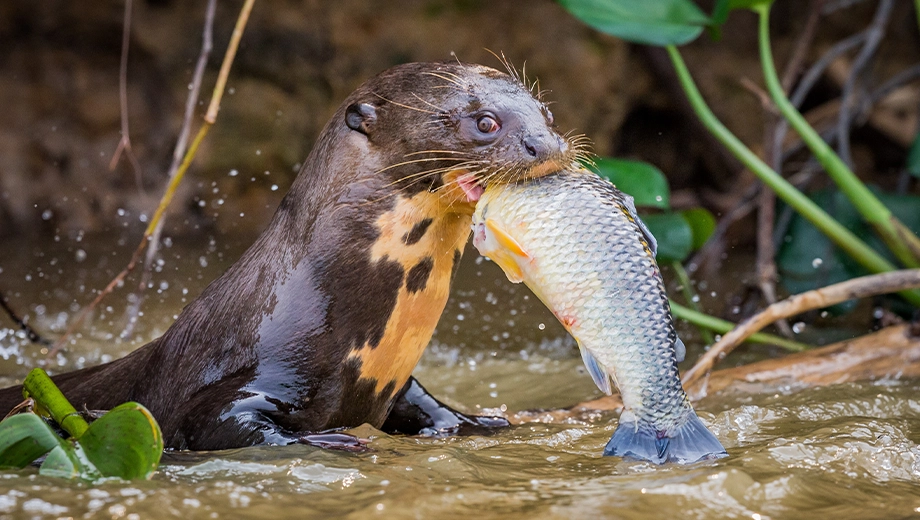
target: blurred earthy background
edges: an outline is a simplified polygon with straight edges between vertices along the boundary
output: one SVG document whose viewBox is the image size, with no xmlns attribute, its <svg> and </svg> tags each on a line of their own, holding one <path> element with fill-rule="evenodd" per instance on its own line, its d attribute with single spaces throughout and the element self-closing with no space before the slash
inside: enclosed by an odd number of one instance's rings
<svg viewBox="0 0 920 520">
<path fill-rule="evenodd" d="M 658 166 L 670 177 L 676 207 L 702 205 L 719 215 L 736 207 L 753 179 L 704 132 L 688 109 L 662 53 L 605 36 L 580 23 L 551 1 L 424 0 L 404 1 L 273 1 L 257 5 L 242 41 L 216 127 L 207 138 L 170 212 L 168 235 L 199 235 L 203 230 L 255 233 L 266 223 L 329 115 L 357 84 L 389 66 L 406 61 L 458 59 L 501 67 L 488 50 L 502 53 L 547 88 L 560 129 L 587 133 L 599 154 L 643 159 Z M 127 74 L 130 135 L 142 173 L 140 182 L 124 157 L 113 170 L 109 166 L 120 139 L 119 71 L 124 3 L 120 1 L 89 2 L 7 0 L 0 4 L 0 234 L 61 237 L 119 229 L 134 238 L 162 194 L 201 37 L 205 1 L 148 0 L 135 2 Z M 744 84 L 762 85 L 756 49 L 754 14 L 734 13 L 720 42 L 705 36 L 684 48 L 685 56 L 705 96 L 729 127 L 755 150 L 763 149 L 765 110 L 755 89 Z M 915 82 L 895 91 L 856 123 L 853 138 L 856 172 L 887 189 L 896 189 L 917 124 L 920 90 Z M 864 83 L 874 87 L 920 61 L 920 42 L 911 1 L 901 0 L 893 10 L 884 39 Z M 835 42 L 864 29 L 873 16 L 876 1 L 828 2 L 805 64 L 813 62 Z M 803 106 L 819 129 L 829 128 L 835 117 L 834 103 L 851 65 L 853 51 L 831 65 Z M 808 16 L 809 2 L 778 2 L 773 15 L 774 50 L 780 70 Z M 241 2 L 218 2 L 214 47 L 201 97 L 204 106 Z M 752 244 L 754 219 L 750 215 L 728 230 L 732 245 Z"/>
</svg>

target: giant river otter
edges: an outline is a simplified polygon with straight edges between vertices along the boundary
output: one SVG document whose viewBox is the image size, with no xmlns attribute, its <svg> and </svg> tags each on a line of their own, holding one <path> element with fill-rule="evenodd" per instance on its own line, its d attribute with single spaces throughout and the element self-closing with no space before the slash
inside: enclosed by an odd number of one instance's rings
<svg viewBox="0 0 920 520">
<path fill-rule="evenodd" d="M 449 432 L 506 425 L 504 419 L 466 416 L 437 402 L 410 376 L 432 334 L 448 297 L 451 279 L 469 235 L 472 211 L 484 184 L 546 174 L 572 162 L 577 148 L 555 131 L 551 113 L 516 77 L 487 67 L 455 63 L 413 63 L 396 66 L 367 81 L 349 96 L 329 121 L 267 229 L 233 266 L 190 303 L 164 335 L 115 362 L 56 376 L 55 381 L 77 408 L 108 409 L 131 399 L 148 407 L 161 425 L 167 448 L 209 450 L 261 444 L 324 443 L 330 439 L 316 434 L 367 423 L 394 433 Z M 0 411 L 6 412 L 22 400 L 21 386 L 0 390 Z"/>
</svg>

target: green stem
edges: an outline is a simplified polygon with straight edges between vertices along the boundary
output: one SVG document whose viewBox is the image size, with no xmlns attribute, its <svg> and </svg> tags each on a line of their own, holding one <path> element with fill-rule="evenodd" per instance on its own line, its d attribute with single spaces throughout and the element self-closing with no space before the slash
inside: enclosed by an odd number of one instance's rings
<svg viewBox="0 0 920 520">
<path fill-rule="evenodd" d="M 920 0 L 914 0 L 914 2 L 915 14 L 917 19 L 918 29 L 920 29 Z"/>
<path fill-rule="evenodd" d="M 676 303 L 670 300 L 671 311 L 674 316 L 701 327 L 723 334 L 727 333 L 738 326 L 734 323 L 724 320 L 702 313 Z M 764 333 L 754 333 L 744 341 L 749 342 L 775 345 L 787 350 L 797 352 L 807 350 L 813 347 L 808 345 L 770 334 Z"/>
<path fill-rule="evenodd" d="M 699 306 L 697 302 L 698 298 L 694 292 L 689 276 L 680 261 L 672 261 L 671 266 L 676 274 L 681 285 L 681 290 L 688 305 L 693 311 L 700 312 Z M 714 337 L 709 328 L 697 326 L 704 341 L 707 345 L 711 345 L 715 343 Z"/>
<path fill-rule="evenodd" d="M 874 274 L 895 270 L 896 267 L 843 226 L 766 164 L 722 124 L 709 108 L 696 86 L 677 48 L 670 44 L 667 49 L 682 86 L 694 110 L 704 125 L 719 141 L 766 185 L 772 189 L 780 198 L 810 222 L 833 242 L 861 265 Z M 920 291 L 904 291 L 899 294 L 916 306 L 920 306 Z"/>
<path fill-rule="evenodd" d="M 911 248 L 908 242 L 920 243 L 920 239 L 895 218 L 891 212 L 854 173 L 810 125 L 788 99 L 777 76 L 771 51 L 769 32 L 769 20 L 770 6 L 762 4 L 754 8 L 759 15 L 759 47 L 765 82 L 769 93 L 777 107 L 785 118 L 798 133 L 828 174 L 850 201 L 866 222 L 870 224 L 892 252 L 905 266 L 915 268 L 920 266 L 920 258 Z"/>
<path fill-rule="evenodd" d="M 35 368 L 27 376 L 23 383 L 23 393 L 25 397 L 32 397 L 36 403 L 47 410 L 58 424 L 75 439 L 79 439 L 88 428 L 88 424 L 65 397 L 43 369 Z"/>
</svg>

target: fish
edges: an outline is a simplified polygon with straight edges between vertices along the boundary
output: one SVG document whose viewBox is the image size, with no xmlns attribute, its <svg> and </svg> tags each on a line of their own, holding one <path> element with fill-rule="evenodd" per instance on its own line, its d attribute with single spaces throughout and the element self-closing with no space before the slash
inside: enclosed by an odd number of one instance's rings
<svg viewBox="0 0 920 520">
<path fill-rule="evenodd" d="M 553 313 L 577 343 L 588 372 L 600 390 L 610 395 L 616 385 L 625 407 L 603 454 L 662 464 L 666 462 L 685 464 L 728 456 L 724 448 L 696 414 L 679 380 L 678 364 L 686 356 L 686 348 L 676 333 L 662 277 L 655 259 L 657 241 L 638 216 L 632 198 L 595 173 L 575 165 L 550 175 L 519 182 L 487 185 L 476 205 L 472 226 L 474 247 L 498 265 L 512 283 L 523 282 Z"/>
</svg>

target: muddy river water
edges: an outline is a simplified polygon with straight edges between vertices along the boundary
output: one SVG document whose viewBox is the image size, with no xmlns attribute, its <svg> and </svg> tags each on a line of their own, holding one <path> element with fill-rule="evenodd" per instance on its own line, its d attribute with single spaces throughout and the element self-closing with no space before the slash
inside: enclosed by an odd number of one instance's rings
<svg viewBox="0 0 920 520">
<path fill-rule="evenodd" d="M 520 425 L 489 437 L 422 438 L 386 435 L 366 426 L 356 431 L 372 439 L 368 453 L 352 454 L 300 446 L 251 448 L 209 453 L 166 453 L 159 471 L 151 481 L 88 484 L 41 477 L 34 468 L 0 474 L 0 516 L 12 518 L 365 518 L 835 518 L 920 518 L 920 381 L 883 381 L 763 395 L 712 395 L 696 405 L 700 415 L 727 448 L 730 458 L 687 466 L 655 466 L 599 456 L 616 425 L 616 414 L 600 414 L 584 422 Z M 497 267 L 468 250 L 448 305 L 433 342 L 415 373 L 425 386 L 448 403 L 471 412 L 495 412 L 566 406 L 599 395 L 568 337 L 524 287 L 510 285 Z M 0 254 L 0 284 L 12 303 L 40 330 L 59 335 L 67 318 L 124 264 L 134 240 L 72 235 L 53 242 L 5 241 Z M 241 253 L 237 242 L 222 238 L 187 242 L 168 240 L 136 328 L 129 338 L 119 340 L 128 290 L 115 293 L 102 304 L 79 339 L 51 364 L 57 371 L 96 364 L 122 355 L 162 333 L 183 306 Z M 45 356 L 4 318 L 0 322 L 0 385 L 19 380 Z M 702 348 L 690 340 L 688 358 L 692 360 Z"/>
</svg>

